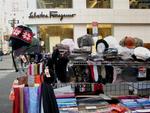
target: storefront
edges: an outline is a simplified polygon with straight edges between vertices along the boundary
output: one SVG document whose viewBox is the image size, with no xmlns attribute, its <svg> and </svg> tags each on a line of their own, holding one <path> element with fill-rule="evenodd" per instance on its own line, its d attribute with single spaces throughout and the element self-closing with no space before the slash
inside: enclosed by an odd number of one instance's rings
<svg viewBox="0 0 150 113">
<path fill-rule="evenodd" d="M 64 38 L 70 38 L 74 40 L 76 45 L 77 45 L 77 39 L 82 36 L 88 33 L 91 34 L 96 33 L 96 35 L 102 38 L 103 38 L 109 35 L 113 35 L 117 40 L 121 40 L 123 38 L 127 35 L 140 38 L 145 42 L 149 41 L 147 37 L 150 37 L 149 31 L 150 27 L 150 22 L 148 14 L 149 14 L 149 10 L 139 9 L 140 7 L 137 9 L 139 10 L 135 9 L 130 5 L 133 5 L 133 1 L 107 0 L 62 0 L 58 1 L 52 0 L 48 1 L 44 0 L 33 0 L 32 3 L 29 0 L 28 8 L 31 9 L 26 11 L 26 19 L 25 24 L 31 27 L 35 33 L 36 38 L 37 37 L 42 39 L 41 40 L 45 42 L 45 46 L 44 47 L 45 51 L 50 52 L 52 51 L 53 46 L 57 43 L 61 42 Z M 98 23 L 94 26 L 93 23 Z M 147 19 L 144 17 L 147 16 Z M 144 3 L 142 4 L 146 4 L 148 3 Z M 144 7 L 145 5 L 141 6 Z"/>
</svg>

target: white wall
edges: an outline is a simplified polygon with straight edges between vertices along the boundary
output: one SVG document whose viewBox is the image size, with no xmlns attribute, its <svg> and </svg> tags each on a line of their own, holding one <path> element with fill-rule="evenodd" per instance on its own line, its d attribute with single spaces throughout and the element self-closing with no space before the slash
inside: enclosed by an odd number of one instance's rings
<svg viewBox="0 0 150 113">
<path fill-rule="evenodd" d="M 37 6 L 36 0 L 27 0 L 27 5 L 28 9 L 36 9 L 36 4 Z"/>
<path fill-rule="evenodd" d="M 142 24 L 140 23 L 150 24 L 150 10 L 148 9 L 129 9 L 129 0 L 111 0 L 112 4 L 113 5 L 111 9 L 100 9 L 96 8 L 92 9 L 90 8 L 86 8 L 86 0 L 73 0 L 73 8 L 65 9 L 53 9 L 55 8 L 49 9 L 36 9 L 36 0 L 28 0 L 28 9 L 26 12 L 25 17 L 26 15 L 26 19 L 25 23 L 28 24 L 68 24 L 72 23 L 76 24 L 83 23 L 91 23 L 92 21 L 96 21 L 99 23 L 112 23 L 116 24 L 121 23 L 119 24 L 126 23 L 135 23 Z M 58 11 L 59 14 L 75 14 L 77 15 L 71 18 L 65 18 L 61 21 L 57 18 L 43 18 L 29 19 L 28 17 L 30 12 L 32 12 L 33 11 L 38 13 L 42 12 L 48 14 L 49 14 L 49 11 Z"/>
<path fill-rule="evenodd" d="M 74 26 L 74 34 L 75 40 L 82 35 L 86 33 L 86 25 L 89 23 L 93 23 L 91 22 L 96 21 L 99 23 L 105 23 L 114 25 L 114 34 L 117 39 L 123 38 L 126 34 L 132 35 L 143 39 L 145 43 L 146 42 L 150 42 L 150 38 L 149 40 L 150 34 L 149 32 L 150 28 L 150 10 L 148 9 L 129 9 L 129 0 L 112 0 L 113 8 L 111 9 L 87 9 L 86 6 L 86 0 L 73 0 L 73 8 L 69 9 L 36 9 L 36 0 L 32 0 L 32 4 L 28 4 L 29 6 L 29 8 L 34 8 L 29 10 L 25 13 L 26 19 L 25 24 L 30 25 L 49 24 L 73 24 Z M 31 11 L 39 13 L 42 12 L 48 14 L 49 14 L 49 11 L 58 11 L 59 14 L 76 14 L 76 16 L 69 18 L 64 18 L 61 22 L 59 18 L 40 18 L 30 19 L 28 18 L 29 14 Z M 27 0 L 30 2 L 31 0 Z"/>
<path fill-rule="evenodd" d="M 76 9 L 86 9 L 86 0 L 72 0 L 73 2 L 73 8 Z"/>
<path fill-rule="evenodd" d="M 116 37 L 119 41 L 126 36 L 130 36 L 137 37 L 143 40 L 145 44 L 146 43 L 150 43 L 150 26 L 148 25 L 132 25 L 128 24 L 130 25 L 114 25 L 114 33 L 115 39 Z"/>
<path fill-rule="evenodd" d="M 129 0 L 111 0 L 113 9 L 129 9 Z"/>
<path fill-rule="evenodd" d="M 74 32 L 73 36 L 74 34 L 74 39 L 76 47 L 78 47 L 77 42 L 77 38 L 78 38 L 86 34 L 87 33 L 87 29 L 85 24 L 76 24 L 78 25 L 74 25 Z"/>
<path fill-rule="evenodd" d="M 127 9 L 92 9 L 57 9 L 38 9 L 34 10 L 28 10 L 26 14 L 26 24 L 56 24 L 73 23 L 77 23 L 75 24 L 82 23 L 91 23 L 92 21 L 96 21 L 100 23 L 135 23 L 142 24 L 140 23 L 150 24 L 150 10 L 146 10 L 146 9 L 141 10 L 131 9 L 133 10 Z M 49 11 L 58 11 L 59 14 L 76 14 L 76 16 L 70 18 L 64 17 L 64 18 L 61 22 L 59 18 L 39 18 L 29 19 L 28 17 L 31 11 L 41 14 L 40 13 L 42 12 L 48 14 L 49 14 Z"/>
</svg>

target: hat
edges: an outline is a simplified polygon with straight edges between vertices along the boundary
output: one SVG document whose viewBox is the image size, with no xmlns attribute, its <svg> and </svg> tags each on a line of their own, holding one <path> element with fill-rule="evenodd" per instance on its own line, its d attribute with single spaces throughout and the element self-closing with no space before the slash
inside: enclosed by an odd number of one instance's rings
<svg viewBox="0 0 150 113">
<path fill-rule="evenodd" d="M 66 45 L 68 45 L 71 52 L 72 50 L 73 52 L 74 47 L 75 49 L 75 44 L 73 40 L 74 39 L 65 39 L 61 41 L 61 44 Z"/>
<path fill-rule="evenodd" d="M 32 30 L 28 27 L 20 25 L 21 26 L 18 26 L 14 28 L 12 33 L 10 37 L 11 45 L 12 45 L 12 49 L 15 50 L 21 48 L 22 46 L 26 46 L 31 44 L 32 42 L 32 38 L 34 34 L 33 34 Z"/>
<path fill-rule="evenodd" d="M 109 48 L 116 48 L 117 45 L 118 47 L 119 43 L 115 37 L 111 36 L 108 36 L 103 39 L 107 42 L 107 43 L 109 46 Z"/>
<path fill-rule="evenodd" d="M 149 49 L 142 47 L 138 47 L 134 49 L 134 54 L 136 58 L 137 59 L 144 60 L 144 61 L 150 58 L 150 53 Z"/>
<path fill-rule="evenodd" d="M 125 37 L 124 44 L 125 47 L 130 48 L 135 48 L 135 39 L 131 37 L 127 37 L 129 36 Z"/>
<path fill-rule="evenodd" d="M 107 48 L 108 50 L 109 45 L 108 44 L 105 40 L 101 39 L 99 39 L 96 43 L 96 49 L 97 53 L 103 53 Z"/>
<path fill-rule="evenodd" d="M 92 35 L 87 34 L 85 35 L 84 35 L 78 38 L 77 41 L 79 48 L 86 46 L 93 46 L 94 45 L 94 41 L 93 40 Z"/>
</svg>

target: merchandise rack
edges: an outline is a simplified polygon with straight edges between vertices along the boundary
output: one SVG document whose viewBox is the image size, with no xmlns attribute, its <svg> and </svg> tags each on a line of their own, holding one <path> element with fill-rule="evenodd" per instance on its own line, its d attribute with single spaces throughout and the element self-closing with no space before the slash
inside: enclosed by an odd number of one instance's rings
<svg viewBox="0 0 150 113">
<path fill-rule="evenodd" d="M 145 62 L 131 61 L 122 61 L 124 60 L 120 61 L 122 60 L 117 61 L 119 60 L 109 61 L 104 60 L 106 61 L 93 61 L 87 60 L 89 61 L 84 61 L 80 60 L 82 61 L 70 61 L 69 64 L 72 65 L 85 65 L 89 64 L 98 65 L 109 65 L 121 67 L 134 67 L 141 66 L 150 67 L 150 62 Z"/>
<path fill-rule="evenodd" d="M 57 88 L 62 87 L 69 86 L 69 85 L 73 88 L 77 86 L 78 85 L 88 85 L 95 84 L 99 84 L 104 85 L 101 83 L 92 83 L 82 82 L 79 82 L 75 83 L 57 83 L 53 84 L 53 88 Z"/>
<path fill-rule="evenodd" d="M 112 84 L 108 84 L 104 85 L 104 94 L 111 96 L 125 96 L 129 95 L 144 96 L 150 96 L 150 81 L 141 81 L 137 82 L 124 82 Z"/>
<path fill-rule="evenodd" d="M 113 83 L 108 83 L 104 85 L 100 83 L 98 84 L 101 84 L 103 86 L 104 94 L 108 95 L 109 96 L 126 96 L 130 95 L 133 96 L 131 95 L 136 96 L 150 96 L 150 81 L 140 81 L 138 82 L 129 82 Z M 96 84 L 98 83 L 88 83 L 80 82 L 78 83 L 57 83 L 53 84 L 53 88 L 56 88 L 68 86 L 70 85 L 73 89 L 74 88 L 78 85 Z"/>
<path fill-rule="evenodd" d="M 111 83 L 108 83 L 104 85 L 103 86 L 104 94 L 108 95 L 109 96 L 122 96 L 120 95 L 125 96 L 129 95 L 144 96 L 150 96 L 150 80 L 148 81 L 144 81 L 128 82 Z M 142 61 L 126 60 L 115 60 L 107 61 L 109 60 L 96 61 L 86 60 L 88 61 L 82 60 L 72 60 L 68 63 L 71 65 L 91 65 L 89 64 L 94 65 L 107 65 L 116 66 L 120 68 L 131 67 L 138 67 L 143 66 L 147 68 L 150 67 L 150 61 Z M 77 82 L 76 84 L 78 84 Z"/>
</svg>

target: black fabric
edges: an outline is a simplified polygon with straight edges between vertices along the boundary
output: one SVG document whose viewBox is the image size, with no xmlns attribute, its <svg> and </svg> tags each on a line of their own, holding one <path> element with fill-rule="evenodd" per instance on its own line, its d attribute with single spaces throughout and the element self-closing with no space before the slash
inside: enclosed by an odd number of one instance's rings
<svg viewBox="0 0 150 113">
<path fill-rule="evenodd" d="M 11 45 L 13 50 L 16 50 L 24 46 L 29 46 L 30 44 L 23 41 L 19 39 L 13 38 L 9 39 L 11 40 Z"/>
<path fill-rule="evenodd" d="M 105 49 L 106 51 L 109 47 L 108 43 L 104 40 L 103 39 L 99 39 L 96 43 L 96 50 L 98 53 L 98 47 L 97 49 L 98 45 L 98 44 L 103 43 L 105 45 Z"/>
<path fill-rule="evenodd" d="M 43 100 L 43 107 L 44 113 L 59 113 L 58 107 L 54 93 L 52 86 L 49 84 L 44 82 L 43 84 L 42 82 L 42 86 L 41 93 L 42 91 L 41 96 L 41 97 Z"/>
<path fill-rule="evenodd" d="M 131 67 L 127 67 L 123 69 L 121 73 L 121 76 L 123 80 L 129 82 L 133 82 L 137 81 L 138 73 L 138 68 Z"/>
<path fill-rule="evenodd" d="M 48 62 L 47 62 L 46 66 L 48 66 L 49 72 L 51 77 L 47 78 L 45 78 L 46 81 L 50 83 L 54 83 L 55 82 L 55 78 L 54 67 L 54 63 L 52 59 L 53 58 L 48 58 Z"/>
<path fill-rule="evenodd" d="M 66 70 L 67 64 L 69 61 L 68 57 L 65 55 L 61 55 L 58 49 L 54 50 L 54 51 L 52 55 L 52 60 L 54 61 L 56 76 L 58 77 L 58 81 L 59 80 L 62 82 L 67 82 L 67 71 Z"/>
<path fill-rule="evenodd" d="M 147 76 L 146 77 L 147 80 L 150 80 L 150 68 L 147 68 L 146 73 Z"/>
<path fill-rule="evenodd" d="M 93 82 L 92 79 L 90 68 L 88 65 L 75 65 L 72 67 L 76 78 L 76 82 L 91 82 L 89 83 Z"/>
<path fill-rule="evenodd" d="M 107 66 L 105 66 L 106 72 L 106 83 L 112 83 L 113 79 L 113 74 L 114 70 L 112 66 L 105 65 Z"/>
</svg>

